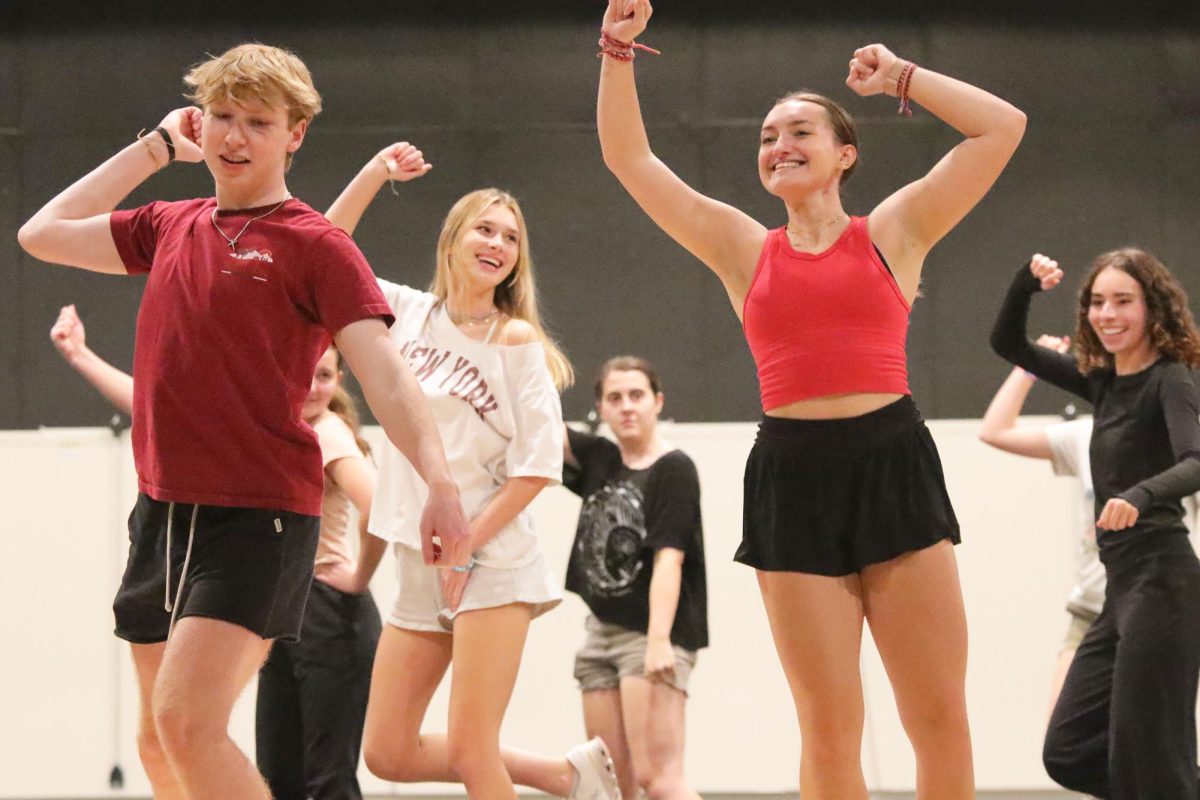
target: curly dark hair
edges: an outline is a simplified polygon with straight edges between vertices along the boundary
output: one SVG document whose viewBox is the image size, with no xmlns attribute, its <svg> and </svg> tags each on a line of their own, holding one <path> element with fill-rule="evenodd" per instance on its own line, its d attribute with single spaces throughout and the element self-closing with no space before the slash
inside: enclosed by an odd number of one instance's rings
<svg viewBox="0 0 1200 800">
<path fill-rule="evenodd" d="M 1096 258 L 1078 296 L 1075 354 L 1080 371 L 1085 373 L 1097 368 L 1111 368 L 1114 364 L 1113 355 L 1106 351 L 1088 320 L 1093 284 L 1099 272 L 1110 267 L 1132 276 L 1142 288 L 1146 305 L 1146 330 L 1152 347 L 1169 359 L 1183 363 L 1193 368 L 1200 367 L 1200 336 L 1189 308 L 1187 295 L 1179 282 L 1155 256 L 1138 248 L 1128 247 L 1101 254 Z"/>
</svg>

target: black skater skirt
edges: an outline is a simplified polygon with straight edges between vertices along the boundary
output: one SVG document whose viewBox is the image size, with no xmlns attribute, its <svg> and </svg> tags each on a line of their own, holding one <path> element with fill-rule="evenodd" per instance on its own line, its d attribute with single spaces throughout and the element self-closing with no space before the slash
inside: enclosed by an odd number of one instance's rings
<svg viewBox="0 0 1200 800">
<path fill-rule="evenodd" d="M 960 542 L 959 526 L 948 495 L 937 449 L 920 413 L 909 395 L 862 416 L 828 420 L 796 420 L 764 416 L 747 463 L 744 480 L 743 538 L 734 560 L 762 570 L 844 576 L 949 538 L 955 545 Z"/>
</svg>

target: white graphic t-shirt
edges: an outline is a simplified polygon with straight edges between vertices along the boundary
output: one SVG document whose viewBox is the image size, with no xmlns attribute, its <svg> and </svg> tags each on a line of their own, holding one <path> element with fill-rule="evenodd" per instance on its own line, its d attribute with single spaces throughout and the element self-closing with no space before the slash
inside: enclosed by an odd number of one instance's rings
<svg viewBox="0 0 1200 800">
<path fill-rule="evenodd" d="M 458 487 L 468 520 L 479 514 L 509 477 L 540 477 L 561 482 L 564 437 L 560 399 L 548 369 L 542 343 L 504 345 L 474 340 L 458 329 L 434 295 L 380 279 L 379 284 L 397 319 L 389 334 L 420 383 L 443 440 L 450 472 Z M 380 475 L 368 525 L 372 535 L 416 549 L 421 547 L 419 524 L 428 489 L 408 460 L 388 441 L 380 454 Z M 528 510 L 524 510 L 474 555 L 481 565 L 513 570 L 532 562 L 540 552 Z"/>
</svg>

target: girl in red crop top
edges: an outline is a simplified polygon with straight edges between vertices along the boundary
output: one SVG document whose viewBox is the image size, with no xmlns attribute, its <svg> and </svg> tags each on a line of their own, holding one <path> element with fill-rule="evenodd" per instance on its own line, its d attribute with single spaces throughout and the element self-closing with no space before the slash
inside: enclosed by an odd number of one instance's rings
<svg viewBox="0 0 1200 800">
<path fill-rule="evenodd" d="M 858 139 L 852 118 L 835 101 L 806 91 L 788 95 L 772 106 L 761 126 L 757 171 L 766 190 L 783 201 L 788 224 L 771 231 L 741 211 L 692 190 L 652 153 L 641 116 L 634 77 L 634 42 L 652 14 L 649 0 L 610 0 L 603 24 L 598 128 L 605 163 L 657 225 L 717 274 L 740 316 L 759 371 L 765 417 L 746 469 L 743 542 L 735 558 L 758 569 L 759 583 L 776 644 L 797 708 L 803 743 L 799 788 L 804 798 L 867 798 L 860 758 L 864 709 L 858 667 L 862 623 L 869 621 L 917 757 L 918 797 L 973 797 L 972 755 L 965 710 L 966 631 L 953 548 L 959 533 L 932 440 L 909 394 L 904 355 L 907 320 L 926 254 L 986 194 L 1024 135 L 1025 115 L 1012 105 L 982 90 L 903 60 L 878 43 L 855 50 L 846 84 L 859 95 L 887 94 L 915 101 L 964 136 L 926 175 L 887 197 L 865 217 L 849 217 L 840 201 L 840 185 L 855 169 Z"/>
</svg>

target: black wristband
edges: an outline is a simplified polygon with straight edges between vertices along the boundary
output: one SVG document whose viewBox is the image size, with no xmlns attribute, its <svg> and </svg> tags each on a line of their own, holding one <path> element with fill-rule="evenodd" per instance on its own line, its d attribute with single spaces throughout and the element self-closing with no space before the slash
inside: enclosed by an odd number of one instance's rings
<svg viewBox="0 0 1200 800">
<path fill-rule="evenodd" d="M 160 134 L 167 149 L 168 157 L 168 164 L 175 160 L 175 147 L 172 139 L 166 129 L 161 126 L 154 128 L 154 132 Z"/>
</svg>

